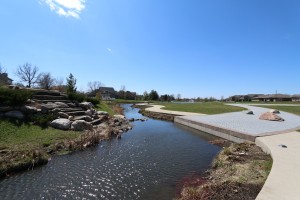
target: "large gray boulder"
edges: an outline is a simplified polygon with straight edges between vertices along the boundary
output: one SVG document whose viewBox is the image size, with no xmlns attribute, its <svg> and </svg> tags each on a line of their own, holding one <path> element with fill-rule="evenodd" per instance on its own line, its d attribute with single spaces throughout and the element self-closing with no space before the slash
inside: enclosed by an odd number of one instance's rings
<svg viewBox="0 0 300 200">
<path fill-rule="evenodd" d="M 37 108 L 36 107 L 28 106 L 23 106 L 21 109 L 24 113 L 29 114 L 34 114 L 38 112 Z"/>
<path fill-rule="evenodd" d="M 9 111 L 4 114 L 5 117 L 19 119 L 23 119 L 24 118 L 24 114 L 20 111 L 14 110 L 13 111 Z"/>
<path fill-rule="evenodd" d="M 267 113 L 264 113 L 258 118 L 262 120 L 275 121 L 280 121 L 278 122 L 283 121 L 285 120 L 279 116 L 275 114 L 270 112 L 265 112 Z"/>
<path fill-rule="evenodd" d="M 280 111 L 275 109 L 272 109 L 268 112 L 276 114 L 280 114 Z"/>
<path fill-rule="evenodd" d="M 72 130 L 77 131 L 91 130 L 93 129 L 93 125 L 83 120 L 76 120 L 72 123 L 71 128 Z"/>
<path fill-rule="evenodd" d="M 62 119 L 57 119 L 52 121 L 50 124 L 51 127 L 62 130 L 66 130 L 70 129 L 71 123 L 72 122 L 68 119 L 66 119 L 60 118 Z"/>
</svg>

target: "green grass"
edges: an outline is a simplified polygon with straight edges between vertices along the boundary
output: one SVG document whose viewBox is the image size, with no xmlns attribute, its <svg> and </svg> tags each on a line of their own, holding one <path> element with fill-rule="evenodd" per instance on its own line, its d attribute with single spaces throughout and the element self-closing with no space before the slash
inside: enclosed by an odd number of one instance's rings
<svg viewBox="0 0 300 200">
<path fill-rule="evenodd" d="M 105 111 L 109 113 L 110 116 L 111 114 L 111 116 L 116 114 L 116 113 L 113 109 L 113 103 L 107 103 L 103 101 L 101 101 L 101 103 L 96 105 L 96 110 L 101 111 Z"/>
<path fill-rule="evenodd" d="M 269 105 L 265 105 L 263 106 L 259 106 L 257 107 L 262 107 L 271 109 L 275 109 L 281 111 L 283 111 L 291 113 L 298 115 L 300 115 L 300 106 L 283 106 Z"/>
<path fill-rule="evenodd" d="M 181 103 L 183 104 L 175 103 L 160 103 L 160 105 L 162 105 L 166 106 L 161 109 L 168 110 L 177 111 L 190 112 L 206 114 L 218 114 L 231 112 L 235 112 L 245 110 L 245 108 L 244 108 L 233 106 L 226 105 L 222 103 L 218 102 L 208 102 L 204 103 Z"/>
<path fill-rule="evenodd" d="M 67 139 L 73 139 L 77 138 L 80 134 L 80 132 L 68 131 L 63 131 L 51 128 L 42 129 L 41 127 L 33 125 L 23 123 L 16 121 L 0 120 L 0 149 L 7 149 L 17 151 L 23 151 L 41 148 L 41 147 L 48 146 L 57 142 L 61 142 Z"/>
</svg>

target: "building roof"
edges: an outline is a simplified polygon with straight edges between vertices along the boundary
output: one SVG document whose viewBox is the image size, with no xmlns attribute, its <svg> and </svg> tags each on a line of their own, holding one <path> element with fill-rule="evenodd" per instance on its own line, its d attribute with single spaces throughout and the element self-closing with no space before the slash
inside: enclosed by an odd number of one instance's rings
<svg viewBox="0 0 300 200">
<path fill-rule="evenodd" d="M 105 91 L 109 92 L 114 93 L 115 91 L 113 87 L 99 87 L 99 91 L 102 92 L 100 91 Z"/>
<path fill-rule="evenodd" d="M 259 99 L 263 99 L 274 98 L 274 99 L 279 98 L 291 98 L 292 96 L 291 95 L 283 94 L 269 94 L 265 95 L 262 95 L 255 98 Z"/>
</svg>

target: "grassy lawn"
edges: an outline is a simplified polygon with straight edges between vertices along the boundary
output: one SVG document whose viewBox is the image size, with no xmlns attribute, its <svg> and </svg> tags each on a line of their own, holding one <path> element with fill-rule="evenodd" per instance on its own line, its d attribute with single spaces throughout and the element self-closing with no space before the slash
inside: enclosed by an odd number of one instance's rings
<svg viewBox="0 0 300 200">
<path fill-rule="evenodd" d="M 291 113 L 298 115 L 300 115 L 300 106 L 283 106 L 269 105 L 265 105 L 263 106 L 259 106 L 257 107 L 262 107 L 266 108 L 275 109 L 281 111 L 283 111 Z"/>
<path fill-rule="evenodd" d="M 109 113 L 110 116 L 111 114 L 111 116 L 115 114 L 116 114 L 116 113 L 113 108 L 114 104 L 113 106 L 113 103 L 108 103 L 107 101 L 107 103 L 103 101 L 101 101 L 101 103 L 96 105 L 96 110 L 101 111 L 105 111 Z"/>
<path fill-rule="evenodd" d="M 206 114 L 218 114 L 222 113 L 235 112 L 245 110 L 245 108 L 244 108 L 233 106 L 226 105 L 222 103 L 218 102 L 208 102 L 204 103 L 181 103 L 183 104 L 177 103 L 160 103 L 160 105 L 164 105 L 165 107 L 161 109 L 167 110 L 178 111 L 188 112 L 192 112 Z"/>
<path fill-rule="evenodd" d="M 0 150 L 7 149 L 17 151 L 24 151 L 41 148 L 57 142 L 61 142 L 67 139 L 73 139 L 77 138 L 80 134 L 80 132 L 68 131 L 63 131 L 51 128 L 47 128 L 43 129 L 38 126 L 28 124 L 20 123 L 17 121 L 0 120 Z"/>
</svg>

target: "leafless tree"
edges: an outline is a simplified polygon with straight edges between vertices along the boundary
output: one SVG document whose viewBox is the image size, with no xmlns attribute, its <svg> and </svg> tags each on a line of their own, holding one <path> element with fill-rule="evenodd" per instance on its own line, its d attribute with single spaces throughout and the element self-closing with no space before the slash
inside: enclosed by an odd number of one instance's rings
<svg viewBox="0 0 300 200">
<path fill-rule="evenodd" d="M 6 69 L 0 64 L 0 73 L 6 73 Z"/>
<path fill-rule="evenodd" d="M 38 73 L 38 69 L 39 70 L 37 66 L 33 66 L 29 63 L 25 63 L 25 64 L 21 66 L 21 64 L 17 69 L 17 70 L 15 74 L 20 78 L 21 82 L 25 82 L 29 85 L 26 86 L 29 87 L 29 88 L 39 80 L 40 74 Z"/>
<path fill-rule="evenodd" d="M 181 94 L 177 94 L 177 99 L 178 101 L 181 100 Z"/>
<path fill-rule="evenodd" d="M 62 77 L 57 78 L 55 80 L 55 84 L 57 88 L 59 91 L 59 92 L 63 92 L 64 90 L 64 78 Z"/>
<path fill-rule="evenodd" d="M 94 92 L 94 91 L 99 89 L 99 88 L 103 86 L 103 84 L 99 81 L 95 81 L 91 82 L 88 82 L 89 92 Z"/>
<path fill-rule="evenodd" d="M 54 77 L 53 79 L 50 73 L 42 73 L 39 78 L 38 83 L 39 87 L 43 88 L 44 89 L 48 90 L 54 85 L 55 81 Z"/>
</svg>

